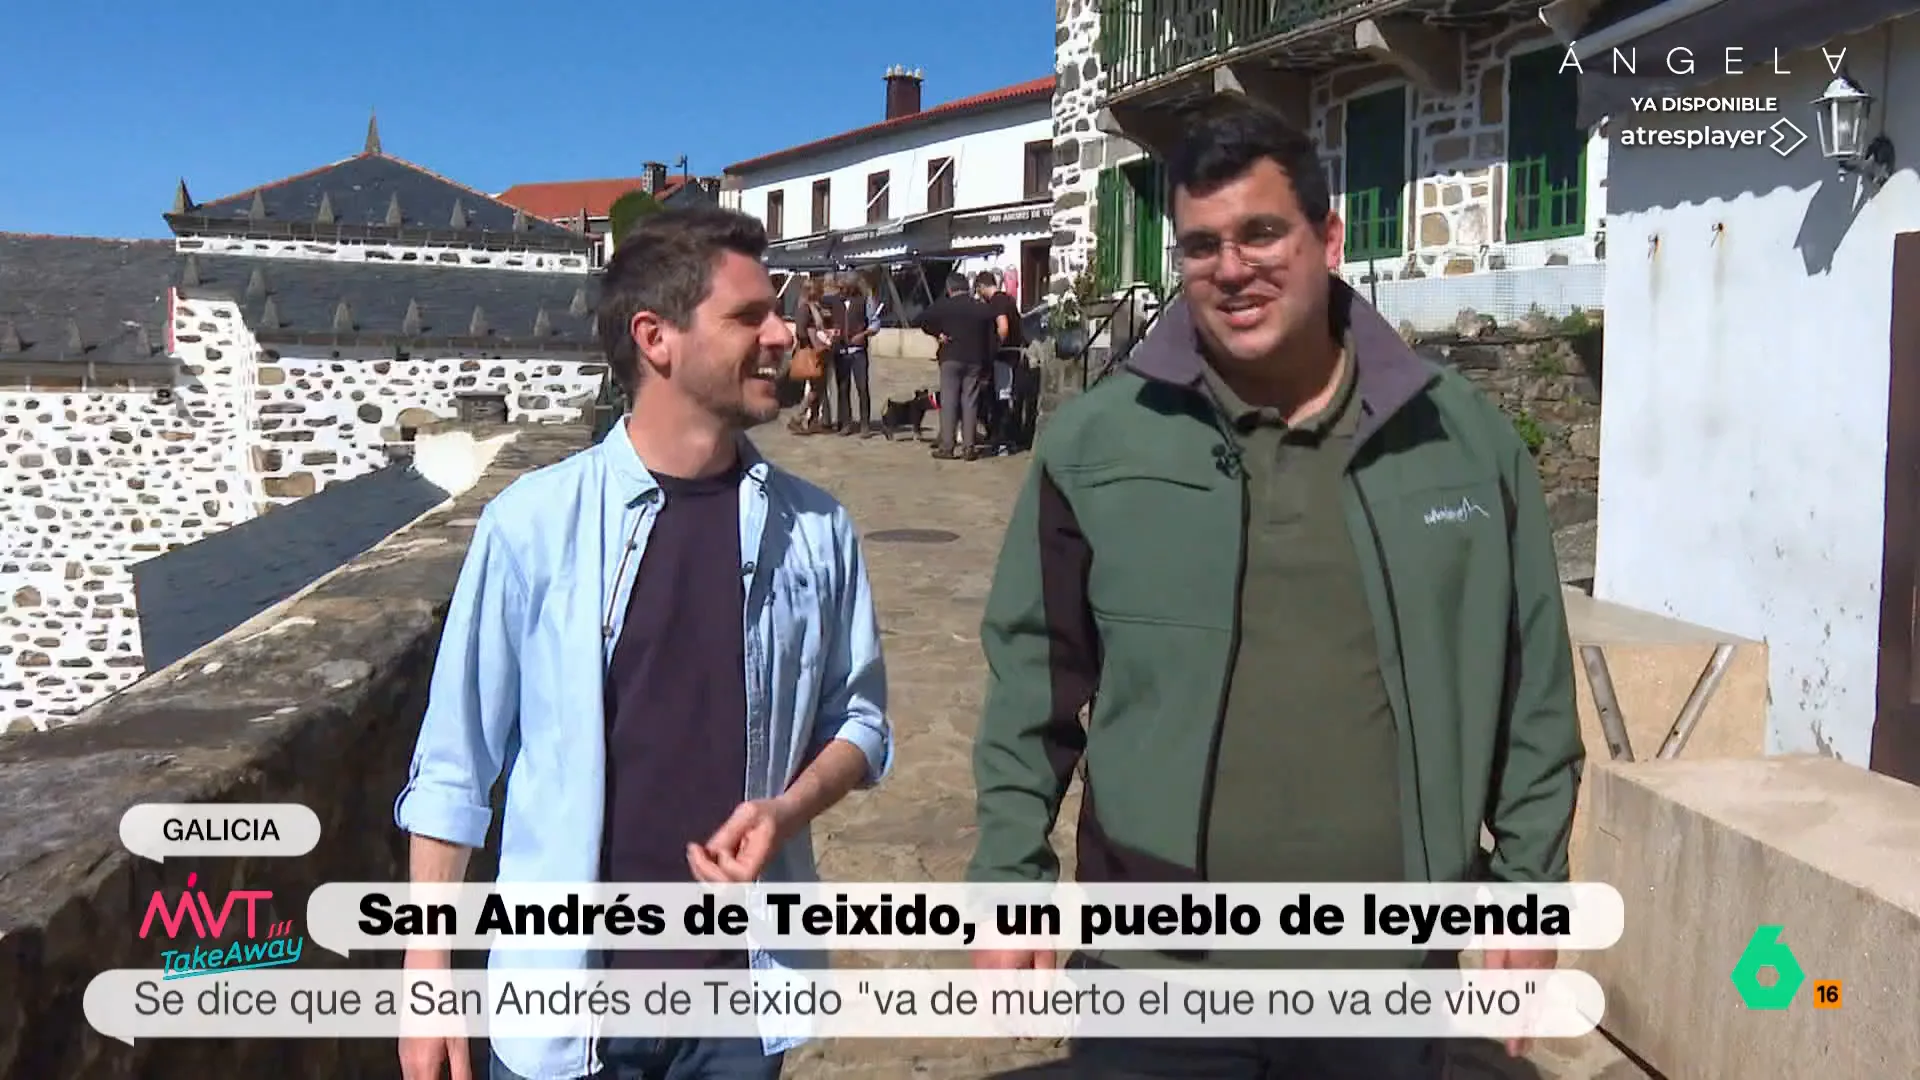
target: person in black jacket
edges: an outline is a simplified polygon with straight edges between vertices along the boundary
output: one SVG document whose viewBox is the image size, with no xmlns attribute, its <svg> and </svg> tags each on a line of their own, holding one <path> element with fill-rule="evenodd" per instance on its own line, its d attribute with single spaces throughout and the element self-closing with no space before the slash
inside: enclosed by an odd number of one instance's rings
<svg viewBox="0 0 1920 1080">
<path fill-rule="evenodd" d="M 982 413 L 988 430 L 988 445 L 994 453 L 1011 453 L 1018 443 L 1016 424 L 1018 413 L 1015 407 L 1016 375 L 1020 368 L 1026 343 L 1017 301 L 1000 287 L 1000 281 L 992 271 L 981 271 L 975 278 L 975 292 L 994 314 L 996 347 L 992 363 L 992 382 L 983 391 Z"/>
<path fill-rule="evenodd" d="M 940 340 L 937 358 L 939 369 L 939 438 L 933 453 L 934 458 L 975 460 L 980 391 L 998 344 L 994 314 L 986 303 L 971 293 L 967 276 L 955 272 L 948 279 L 946 296 L 930 305 L 914 319 L 913 326 Z M 956 427 L 959 435 L 960 454 L 955 453 Z"/>
</svg>

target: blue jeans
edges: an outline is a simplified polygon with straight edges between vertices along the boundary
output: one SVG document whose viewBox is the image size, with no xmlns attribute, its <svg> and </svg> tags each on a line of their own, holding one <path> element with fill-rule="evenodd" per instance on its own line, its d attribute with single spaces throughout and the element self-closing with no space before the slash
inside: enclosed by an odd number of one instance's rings
<svg viewBox="0 0 1920 1080">
<path fill-rule="evenodd" d="M 766 1055 L 758 1039 L 703 1039 L 609 1038 L 601 1042 L 600 1053 L 602 1067 L 590 1080 L 779 1080 L 785 1054 Z M 488 1080 L 524 1080 L 493 1055 Z"/>
</svg>

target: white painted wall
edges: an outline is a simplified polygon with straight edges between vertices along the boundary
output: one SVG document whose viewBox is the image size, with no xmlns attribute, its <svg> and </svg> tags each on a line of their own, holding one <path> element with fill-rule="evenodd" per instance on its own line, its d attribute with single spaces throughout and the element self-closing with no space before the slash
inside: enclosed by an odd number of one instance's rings
<svg viewBox="0 0 1920 1080">
<path fill-rule="evenodd" d="M 830 229 L 856 229 L 867 222 L 867 178 L 871 173 L 887 169 L 891 177 L 888 217 L 896 219 L 926 212 L 928 162 L 945 156 L 955 159 L 955 208 L 963 210 L 1024 200 L 1024 144 L 1053 139 L 1051 101 L 1043 98 L 957 118 L 936 120 L 898 132 L 743 173 L 738 208 L 765 221 L 768 194 L 776 190 L 785 192 L 783 237 L 789 239 L 811 234 L 812 185 L 817 179 L 831 179 Z"/>
<path fill-rule="evenodd" d="M 1889 359 L 1891 248 L 1897 232 L 1920 230 L 1920 182 L 1909 165 L 1855 211 L 1853 180 L 1841 180 L 1811 141 L 1786 160 L 1761 147 L 1712 151 L 1613 145 L 1609 166 L 1609 250 L 1596 595 L 1768 642 L 1771 658 L 1769 747 L 1772 752 L 1825 752 L 1864 766 L 1868 760 L 1875 702 Z M 1847 48 L 1847 67 L 1870 93 L 1902 158 L 1920 153 L 1920 20 L 1909 18 L 1892 26 L 1890 73 L 1888 27 L 1827 45 Z M 1831 76 L 1815 50 L 1786 60 L 1791 77 L 1751 74 L 1696 93 L 1777 95 L 1792 121 L 1813 132 L 1811 101 Z M 1632 122 L 1699 126 L 1703 118 L 1642 116 Z"/>
<path fill-rule="evenodd" d="M 463 267 L 548 273 L 589 273 L 596 267 L 590 256 L 572 253 L 518 249 L 491 250 L 477 247 L 412 245 L 353 241 L 322 241 L 222 236 L 195 236 L 176 239 L 176 250 L 183 254 L 200 253 L 327 262 L 371 263 L 381 265 L 429 265 L 436 268 Z M 611 244 L 604 246 L 610 256 Z"/>
</svg>

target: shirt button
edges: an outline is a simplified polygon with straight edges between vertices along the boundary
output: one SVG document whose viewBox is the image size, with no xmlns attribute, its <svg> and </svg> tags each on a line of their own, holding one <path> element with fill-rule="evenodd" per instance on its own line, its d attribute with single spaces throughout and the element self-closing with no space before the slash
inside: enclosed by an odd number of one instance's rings
<svg viewBox="0 0 1920 1080">
<path fill-rule="evenodd" d="M 742 572 L 743 576 L 750 576 L 755 572 L 757 567 L 755 562 L 749 561 L 742 568 Z"/>
</svg>

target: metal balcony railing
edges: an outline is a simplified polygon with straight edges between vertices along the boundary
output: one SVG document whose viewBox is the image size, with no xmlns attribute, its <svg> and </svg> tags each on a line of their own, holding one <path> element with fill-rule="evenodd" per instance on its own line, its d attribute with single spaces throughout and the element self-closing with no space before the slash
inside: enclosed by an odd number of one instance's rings
<svg viewBox="0 0 1920 1080">
<path fill-rule="evenodd" d="M 1101 0 L 1100 50 L 1109 95 L 1154 80 L 1202 60 L 1259 43 L 1369 5 L 1367 0 Z"/>
</svg>

